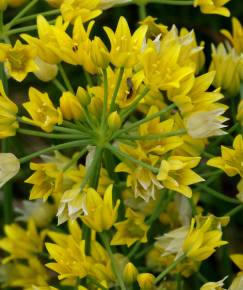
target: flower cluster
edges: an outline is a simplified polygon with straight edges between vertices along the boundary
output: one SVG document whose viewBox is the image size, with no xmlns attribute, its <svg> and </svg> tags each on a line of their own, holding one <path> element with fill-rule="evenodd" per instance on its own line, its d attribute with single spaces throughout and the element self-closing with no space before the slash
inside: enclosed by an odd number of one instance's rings
<svg viewBox="0 0 243 290">
<path fill-rule="evenodd" d="M 0 1 L 0 138 L 2 142 L 0 157 L 0 186 L 3 193 L 4 221 L 4 235 L 0 240 L 1 255 L 0 286 L 27 290 L 84 289 L 112 289 L 173 290 L 178 289 L 223 290 L 226 284 L 229 290 L 241 290 L 243 286 L 242 272 L 228 281 L 226 277 L 216 282 L 209 282 L 201 273 L 200 267 L 222 247 L 221 259 L 229 264 L 230 258 L 243 272 L 243 254 L 233 254 L 227 259 L 226 245 L 231 246 L 230 238 L 224 234 L 232 217 L 243 209 L 243 141 L 242 136 L 243 114 L 243 29 L 238 19 L 232 18 L 232 32 L 221 30 L 223 42 L 217 45 L 212 43 L 212 57 L 208 62 L 204 42 L 199 42 L 194 31 L 183 27 L 168 27 L 155 18 L 146 15 L 147 0 L 92 0 L 46 0 L 47 12 L 25 16 L 36 5 L 38 1 Z M 106 15 L 106 9 L 134 4 L 138 6 L 141 18 L 136 28 L 131 28 L 125 16 L 121 16 L 115 26 L 104 26 L 102 34 L 97 32 L 101 15 Z M 231 0 L 200 0 L 190 1 L 160 0 L 162 4 L 199 6 L 203 13 L 230 16 L 229 10 L 224 5 Z M 220 183 L 220 176 L 224 173 L 229 177 L 239 178 L 236 188 L 238 194 L 234 197 L 224 191 Z M 232 210 L 217 211 L 217 199 L 235 206 Z M 3 17 L 15 7 L 21 7 L 18 13 L 7 23 Z M 22 88 L 19 100 L 14 95 L 13 81 Z M 193 286 L 190 282 L 198 276 L 200 280 Z M 35 21 L 34 25 L 22 26 L 27 21 Z M 18 197 L 23 191 L 28 201 Z M 220 274 L 230 275 L 225 268 Z M 218 147 L 221 143 L 221 157 Z"/>
</svg>

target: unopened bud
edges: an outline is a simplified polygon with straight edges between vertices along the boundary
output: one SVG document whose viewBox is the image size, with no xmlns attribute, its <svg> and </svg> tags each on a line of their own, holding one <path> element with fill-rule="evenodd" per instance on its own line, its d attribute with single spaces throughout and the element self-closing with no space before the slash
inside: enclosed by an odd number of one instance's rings
<svg viewBox="0 0 243 290">
<path fill-rule="evenodd" d="M 8 3 L 8 0 L 0 0 L 0 11 L 4 11 L 7 7 Z"/>
<path fill-rule="evenodd" d="M 121 120 L 119 114 L 118 115 L 117 111 L 115 111 L 111 113 L 108 118 L 108 125 L 110 129 L 115 130 L 120 128 L 121 126 Z"/>
<path fill-rule="evenodd" d="M 64 119 L 69 120 L 79 120 L 82 118 L 83 114 L 83 110 L 81 104 L 80 104 L 78 99 L 76 96 L 69 92 L 64 92 L 61 98 L 60 99 L 60 108 Z"/>
<path fill-rule="evenodd" d="M 131 284 L 136 281 L 138 273 L 138 271 L 136 267 L 130 262 L 128 263 L 127 263 L 123 271 L 123 276 L 125 283 L 129 285 L 130 284 Z"/>
<path fill-rule="evenodd" d="M 154 275 L 153 275 L 149 273 L 141 273 L 143 274 L 138 274 L 137 279 L 137 281 L 141 290 L 150 290 L 154 289 L 154 283 L 155 279 Z"/>
<path fill-rule="evenodd" d="M 102 109 L 102 104 L 103 106 L 101 99 L 98 97 L 93 97 L 91 100 L 90 105 L 89 103 L 88 109 L 92 115 L 96 116 L 96 117 L 100 116 Z"/>
<path fill-rule="evenodd" d="M 108 67 L 110 60 L 109 52 L 105 45 L 99 37 L 95 37 L 93 41 L 91 43 L 91 58 L 94 64 L 99 67 L 104 69 Z"/>
<path fill-rule="evenodd" d="M 76 95 L 79 100 L 79 101 L 83 107 L 85 107 L 90 104 L 91 99 L 89 95 L 85 89 L 81 87 L 78 87 Z"/>
<path fill-rule="evenodd" d="M 56 64 L 50 64 L 45 62 L 41 59 L 38 56 L 35 60 L 36 65 L 37 63 L 38 69 L 34 73 L 36 77 L 42 81 L 46 82 L 50 81 L 56 77 L 58 70 L 58 68 Z"/>
</svg>

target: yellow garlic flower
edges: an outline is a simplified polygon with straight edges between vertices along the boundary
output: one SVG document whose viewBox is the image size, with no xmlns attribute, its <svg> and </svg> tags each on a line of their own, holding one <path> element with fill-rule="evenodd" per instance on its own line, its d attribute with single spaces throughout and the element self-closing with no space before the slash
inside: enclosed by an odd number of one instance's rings
<svg viewBox="0 0 243 290">
<path fill-rule="evenodd" d="M 216 88 L 220 87 L 225 90 L 231 96 L 235 96 L 239 93 L 240 87 L 240 82 L 242 67 L 243 65 L 241 57 L 239 56 L 233 48 L 228 47 L 228 50 L 221 42 L 217 48 L 212 44 L 212 59 L 209 70 L 211 71 L 215 71 L 216 73 L 213 84 Z"/>
<path fill-rule="evenodd" d="M 222 156 L 220 157 L 215 157 L 211 159 L 206 163 L 210 166 L 212 166 L 218 168 L 222 170 L 229 176 L 234 176 L 238 174 L 242 177 L 243 177 L 243 168 L 242 164 L 243 160 L 243 140 L 242 135 L 237 135 L 234 140 L 233 143 L 233 147 L 232 149 L 224 146 L 221 146 L 221 152 Z"/>
<path fill-rule="evenodd" d="M 237 265 L 237 267 L 242 271 L 239 273 L 243 275 L 243 254 L 232 254 L 231 256 L 230 254 L 230 259 L 235 263 L 233 264 Z"/>
<path fill-rule="evenodd" d="M 34 48 L 37 52 L 37 56 L 43 60 L 44 61 L 50 64 L 56 64 L 60 62 L 60 59 L 57 54 L 58 49 L 58 39 L 56 39 L 56 37 L 54 33 L 54 28 L 58 28 L 60 31 L 64 31 L 68 28 L 68 23 L 64 22 L 62 18 L 61 17 L 57 17 L 54 25 L 50 25 L 48 21 L 41 15 L 37 15 L 37 26 L 38 38 L 32 36 L 27 34 L 21 34 L 21 36 L 27 43 L 31 45 L 32 49 Z M 55 47 L 56 50 L 52 50 L 51 47 Z"/>
<path fill-rule="evenodd" d="M 232 20 L 232 34 L 230 34 L 230 32 L 224 29 L 220 32 L 226 37 L 227 37 L 231 44 L 239 55 L 241 53 L 243 52 L 243 28 L 240 22 L 237 18 L 233 17 Z"/>
<path fill-rule="evenodd" d="M 61 97 L 60 100 L 60 109 L 64 119 L 71 121 L 72 120 L 77 121 L 81 119 L 83 115 L 83 110 L 78 98 L 70 92 L 64 92 Z"/>
<path fill-rule="evenodd" d="M 131 187 L 133 189 L 135 197 L 140 197 L 147 202 L 151 199 L 155 199 L 155 195 L 157 191 L 163 188 L 163 187 L 157 179 L 155 174 L 148 169 L 141 166 L 130 163 L 121 162 L 115 167 L 115 172 L 124 172 L 128 173 L 127 180 L 127 187 Z M 121 151 L 123 151 L 137 159 L 147 163 L 153 165 L 158 161 L 159 157 L 157 156 L 148 156 L 140 145 L 136 147 L 129 146 L 121 143 L 120 147 Z"/>
<path fill-rule="evenodd" d="M 140 21 L 139 23 L 140 25 L 144 25 L 148 26 L 148 29 L 146 35 L 147 38 L 155 38 L 159 35 L 161 34 L 163 36 L 168 33 L 168 27 L 165 25 L 160 23 L 156 23 L 157 18 L 155 18 L 151 16 L 147 16 L 147 17 Z"/>
<path fill-rule="evenodd" d="M 150 273 L 140 273 L 142 274 L 138 274 L 137 279 L 137 281 L 141 290 L 153 290 L 154 288 L 154 283 L 155 279 L 154 275 L 153 275 Z"/>
<path fill-rule="evenodd" d="M 149 226 L 144 223 L 145 216 L 141 213 L 133 211 L 131 208 L 127 208 L 126 213 L 126 215 L 125 215 L 127 219 L 125 221 L 119 222 L 114 225 L 117 230 L 116 234 L 113 237 L 111 241 L 111 245 L 126 245 L 129 247 L 137 241 L 141 243 L 146 243 L 147 241 L 147 232 L 149 228 Z"/>
<path fill-rule="evenodd" d="M 30 169 L 36 171 L 26 180 L 25 181 L 26 183 L 33 184 L 33 186 L 30 192 L 30 199 L 36 199 L 41 198 L 45 201 L 47 200 L 49 196 L 53 196 L 59 193 L 59 194 L 62 193 L 63 189 L 62 184 L 62 174 L 58 169 L 56 165 L 52 163 L 30 163 Z"/>
<path fill-rule="evenodd" d="M 222 233 L 221 228 L 215 225 L 213 216 L 209 216 L 204 222 L 200 222 L 194 218 L 192 219 L 190 229 L 184 241 L 182 248 L 187 257 L 192 259 L 196 261 L 203 261 L 209 257 L 215 252 L 215 248 L 222 246 L 229 242 L 222 241 Z"/>
<path fill-rule="evenodd" d="M 185 122 L 185 126 L 187 130 L 187 133 L 193 138 L 207 138 L 213 136 L 218 136 L 223 135 L 228 133 L 222 130 L 222 128 L 226 127 L 226 125 L 222 124 L 229 119 L 224 117 L 223 118 L 222 113 L 223 115 L 226 109 L 224 108 L 218 108 L 218 109 L 207 111 L 198 111 L 189 115 L 190 116 L 186 118 Z"/>
<path fill-rule="evenodd" d="M 44 265 L 35 257 L 32 257 L 22 263 L 17 261 L 6 263 L 0 266 L 1 287 L 17 287 L 23 289 L 40 289 L 42 288 L 28 288 L 34 285 L 40 285 L 44 287 L 47 283 L 50 278 Z"/>
<path fill-rule="evenodd" d="M 27 225 L 27 229 L 24 229 L 17 224 L 14 223 L 10 225 L 5 225 L 4 230 L 6 236 L 0 240 L 0 248 L 5 251 L 10 255 L 3 259 L 3 263 L 6 263 L 14 259 L 29 259 L 35 254 L 41 253 L 43 249 L 43 241 L 46 234 L 45 230 L 38 234 L 34 221 L 30 219 Z"/>
<path fill-rule="evenodd" d="M 33 125 L 39 127 L 43 130 L 47 132 L 51 132 L 53 129 L 54 125 L 58 124 L 58 125 L 62 124 L 63 121 L 61 112 L 59 108 L 57 110 L 54 106 L 47 93 L 42 93 L 33 87 L 32 86 L 29 90 L 29 97 L 30 101 L 23 104 L 23 106 L 28 112 L 32 118 L 32 119 L 26 118 L 28 117 L 23 117 L 23 120 L 27 121 Z"/>
<path fill-rule="evenodd" d="M 237 117 L 236 115 L 237 120 L 241 125 L 242 127 L 243 125 L 243 100 L 241 100 L 238 106 Z"/>
<path fill-rule="evenodd" d="M 194 68 L 187 65 L 181 65 L 180 60 L 182 45 L 177 35 L 177 30 L 174 26 L 161 40 L 159 34 L 154 41 L 150 40 L 144 45 L 143 50 L 141 57 L 141 62 L 143 66 L 144 74 L 144 81 L 147 86 L 151 89 L 155 91 L 162 90 L 167 90 L 180 87 L 180 82 L 186 77 L 193 73 Z"/>
<path fill-rule="evenodd" d="M 6 96 L 3 85 L 2 80 L 0 80 L 0 121 L 1 119 L 0 126 L 0 139 L 8 137 L 13 136 L 16 134 L 16 130 L 19 126 L 16 117 L 18 110 L 18 108 L 14 102 L 13 102 Z"/>
<path fill-rule="evenodd" d="M 105 191 L 103 199 L 98 192 L 91 188 L 88 189 L 85 200 L 85 215 L 81 217 L 82 221 L 88 226 L 92 229 L 98 232 L 102 232 L 102 231 L 110 229 L 116 221 L 117 217 L 118 208 L 121 200 L 117 200 L 117 201 L 114 207 L 112 201 L 112 190 L 113 186 L 111 184 Z"/>
<path fill-rule="evenodd" d="M 34 48 L 29 45 L 23 44 L 18 40 L 17 40 L 13 48 L 10 44 L 0 44 L 0 62 L 3 62 L 7 73 L 8 74 L 13 78 L 19 82 L 21 82 L 25 79 L 28 74 L 28 73 L 36 71 L 38 67 L 34 61 L 35 56 L 36 58 L 36 52 Z"/>
<path fill-rule="evenodd" d="M 224 290 L 224 288 L 222 288 L 224 285 L 224 280 L 228 278 L 226 276 L 225 278 L 219 281 L 215 282 L 208 282 L 203 285 L 200 289 L 201 290 Z"/>
<path fill-rule="evenodd" d="M 18 159 L 19 158 L 16 158 L 14 154 L 10 153 L 0 153 L 0 188 L 7 182 L 12 178 L 19 172 L 20 168 L 20 163 Z"/>
<path fill-rule="evenodd" d="M 192 195 L 192 189 L 188 186 L 205 180 L 200 176 L 190 169 L 196 167 L 199 163 L 201 158 L 199 157 L 172 156 L 166 160 L 162 160 L 158 175 L 157 174 L 157 179 L 162 182 L 165 188 L 178 192 L 190 198 Z"/>
<path fill-rule="evenodd" d="M 61 5 L 60 10 L 64 20 L 73 23 L 75 19 L 79 16 L 81 16 L 83 22 L 86 22 L 90 20 L 99 16 L 102 12 L 99 8 L 99 0 L 91 0 L 93 1 L 85 0 L 64 0 L 62 4 Z"/>
<path fill-rule="evenodd" d="M 224 5 L 230 1 L 231 0 L 194 0 L 194 7 L 200 6 L 200 9 L 202 13 L 209 14 L 217 14 L 228 17 L 230 16 L 230 11 L 225 7 L 223 7 Z"/>
<path fill-rule="evenodd" d="M 115 33 L 108 27 L 103 28 L 107 34 L 111 44 L 110 56 L 112 64 L 117 67 L 123 67 L 127 68 L 132 67 L 138 62 L 138 57 L 141 52 L 143 41 L 145 37 L 147 29 L 147 26 L 144 25 L 139 27 L 134 33 L 135 34 L 131 35 L 130 29 L 126 20 L 124 17 L 120 17 Z"/>
</svg>

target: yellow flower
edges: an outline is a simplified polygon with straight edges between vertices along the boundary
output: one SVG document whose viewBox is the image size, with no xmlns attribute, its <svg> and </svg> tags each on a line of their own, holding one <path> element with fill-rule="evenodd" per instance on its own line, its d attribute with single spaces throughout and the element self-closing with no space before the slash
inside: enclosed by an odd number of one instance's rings
<svg viewBox="0 0 243 290">
<path fill-rule="evenodd" d="M 16 115 L 18 111 L 18 108 L 15 103 L 10 100 L 6 95 L 3 86 L 1 79 L 0 82 L 0 139 L 8 137 L 13 136 L 16 134 L 16 130 L 19 126 L 17 121 L 16 119 Z"/>
<path fill-rule="evenodd" d="M 143 52 L 141 56 L 141 62 L 143 66 L 144 74 L 145 79 L 144 80 L 145 84 L 150 88 L 155 91 L 162 90 L 168 90 L 172 88 L 180 88 L 180 83 L 184 78 L 193 73 L 194 69 L 187 65 L 180 65 L 180 56 L 182 45 L 180 41 L 176 35 L 177 31 L 174 26 L 164 37 L 165 38 L 160 39 L 160 34 L 154 41 L 148 40 L 147 44 L 143 48 Z"/>
<path fill-rule="evenodd" d="M 239 93 L 240 87 L 240 82 L 241 72 L 243 64 L 241 58 L 234 49 L 230 48 L 230 46 L 227 50 L 221 42 L 217 48 L 212 44 L 212 61 L 209 70 L 212 71 L 217 71 L 213 83 L 214 87 L 221 87 L 231 96 L 235 96 Z"/>
<path fill-rule="evenodd" d="M 243 275 L 243 254 L 233 254 L 231 255 L 230 256 L 231 260 L 235 263 L 233 264 L 236 264 L 239 269 L 240 269 Z"/>
<path fill-rule="evenodd" d="M 241 275 L 237 276 L 236 276 L 233 281 L 228 290 L 241 290 L 243 286 L 243 276 Z"/>
<path fill-rule="evenodd" d="M 51 163 L 30 163 L 30 169 L 36 171 L 24 182 L 35 185 L 31 188 L 30 195 L 30 199 L 34 199 L 43 198 L 44 201 L 46 201 L 48 197 L 52 195 L 52 196 L 59 193 L 62 193 L 62 175 L 55 164 Z"/>
<path fill-rule="evenodd" d="M 83 115 L 83 110 L 78 98 L 70 92 L 64 92 L 61 97 L 60 100 L 60 109 L 64 119 L 71 121 L 72 120 L 77 121 L 81 119 Z"/>
<path fill-rule="evenodd" d="M 104 69 L 108 67 L 110 60 L 110 58 L 108 50 L 103 42 L 97 35 L 91 43 L 91 48 L 90 46 L 91 51 L 90 52 L 93 63 L 99 67 Z"/>
<path fill-rule="evenodd" d="M 116 67 L 126 67 L 126 68 L 134 66 L 138 61 L 138 56 L 141 51 L 143 42 L 147 29 L 146 25 L 141 26 L 135 31 L 132 36 L 127 22 L 124 17 L 120 17 L 115 33 L 108 27 L 104 28 L 109 38 L 111 45 L 111 49 L 110 53 L 111 61 Z"/>
<path fill-rule="evenodd" d="M 138 275 L 138 271 L 136 267 L 132 264 L 134 263 L 129 262 L 129 264 L 128 262 L 124 268 L 123 272 L 123 276 L 125 283 L 129 285 L 130 284 L 131 284 L 136 281 L 137 275 Z"/>
<path fill-rule="evenodd" d="M 62 15 L 64 20 L 72 23 L 75 19 L 76 17 L 81 16 L 83 22 L 86 22 L 100 15 L 102 12 L 99 8 L 98 9 L 100 0 L 91 0 L 93 1 L 85 0 L 64 0 L 60 8 L 61 12 Z"/>
<path fill-rule="evenodd" d="M 243 100 L 241 100 L 238 106 L 237 117 L 236 117 L 239 122 L 241 125 L 242 127 L 243 125 Z"/>
<path fill-rule="evenodd" d="M 225 245 L 227 242 L 222 240 L 222 232 L 220 228 L 214 224 L 214 216 L 209 216 L 203 223 L 198 220 L 192 219 L 190 229 L 184 241 L 182 248 L 187 257 L 192 259 L 196 261 L 202 261 L 206 259 L 210 256 L 215 252 L 215 248 Z"/>
<path fill-rule="evenodd" d="M 150 290 L 154 289 L 154 283 L 155 279 L 154 275 L 153 275 L 150 273 L 140 273 L 142 274 L 138 274 L 137 279 L 137 281 L 141 290 Z"/>
<path fill-rule="evenodd" d="M 157 174 L 157 179 L 162 182 L 163 186 L 169 189 L 180 193 L 188 197 L 192 197 L 192 191 L 189 185 L 203 181 L 205 180 L 190 169 L 197 166 L 200 161 L 200 157 L 193 157 L 175 156 L 171 156 L 166 160 L 162 160 L 158 175 Z"/>
<path fill-rule="evenodd" d="M 19 172 L 20 168 L 20 163 L 18 159 L 11 153 L 0 153 L 0 188 L 7 182 L 12 178 Z"/>
<path fill-rule="evenodd" d="M 130 163 L 121 162 L 116 166 L 115 171 L 118 172 L 124 172 L 128 173 L 127 180 L 127 187 L 131 187 L 133 189 L 135 197 L 140 197 L 147 202 L 151 199 L 155 199 L 155 194 L 158 190 L 164 188 L 158 181 L 155 174 L 150 170 L 139 165 L 135 165 Z M 130 155 L 137 159 L 145 162 L 148 164 L 154 165 L 159 159 L 157 156 L 152 157 L 147 157 L 147 156 L 141 146 L 134 147 L 121 144 L 120 149 Z"/>
<path fill-rule="evenodd" d="M 228 278 L 226 276 L 225 278 L 219 281 L 215 282 L 208 282 L 203 285 L 200 289 L 201 290 L 224 290 L 224 288 L 222 288 L 224 285 L 224 280 Z"/>
<path fill-rule="evenodd" d="M 81 218 L 84 223 L 92 229 L 98 232 L 102 232 L 102 231 L 110 229 L 116 221 L 117 217 L 118 208 L 121 200 L 117 200 L 115 207 L 113 207 L 112 198 L 112 184 L 105 191 L 103 199 L 94 189 L 90 188 L 87 191 L 85 202 L 85 209 L 86 215 L 82 216 Z"/>
<path fill-rule="evenodd" d="M 41 15 L 37 15 L 37 24 L 38 38 L 32 36 L 27 34 L 21 34 L 21 37 L 34 48 L 37 52 L 37 56 L 43 60 L 44 61 L 50 64 L 57 64 L 60 60 L 60 59 L 57 54 L 58 42 L 54 33 L 54 28 L 57 28 L 61 30 L 61 31 L 65 31 L 67 29 L 68 23 L 63 23 L 62 17 L 58 17 L 55 22 L 55 25 L 50 25 L 48 21 Z M 56 51 L 52 50 L 51 47 L 54 46 L 56 50 Z"/>
<path fill-rule="evenodd" d="M 16 80 L 20 82 L 24 80 L 28 74 L 29 72 L 33 72 L 37 70 L 39 68 L 38 67 L 34 61 L 34 59 L 36 55 L 36 51 L 29 45 L 22 44 L 19 40 L 17 40 L 13 48 L 10 44 L 0 44 L 0 62 L 4 62 L 4 65 L 6 70 L 8 74 Z"/>
<path fill-rule="evenodd" d="M 228 133 L 220 129 L 225 127 L 227 126 L 222 123 L 229 119 L 224 117 L 221 115 L 225 112 L 225 108 L 219 108 L 214 110 L 208 111 L 195 111 L 197 112 L 191 114 L 185 121 L 186 128 L 189 135 L 193 138 L 207 138 L 213 136 L 223 135 Z"/>
<path fill-rule="evenodd" d="M 242 177 L 243 177 L 243 168 L 242 164 L 243 162 L 243 142 L 242 135 L 237 135 L 234 140 L 233 145 L 233 149 L 225 147 L 226 146 L 221 146 L 221 151 L 222 157 L 216 157 L 211 159 L 206 163 L 209 165 L 218 168 L 222 170 L 229 176 L 234 176 L 238 174 Z"/>
<path fill-rule="evenodd" d="M 200 6 L 201 12 L 207 14 L 217 14 L 222 15 L 228 17 L 230 16 L 230 11 L 226 8 L 222 6 L 224 5 L 230 1 L 231 0 L 195 0 L 194 3 L 194 7 Z"/>
<path fill-rule="evenodd" d="M 13 259 L 28 259 L 32 257 L 32 255 L 37 254 L 42 252 L 43 245 L 43 241 L 46 234 L 44 230 L 39 234 L 37 231 L 36 226 L 33 220 L 29 220 L 26 230 L 22 228 L 17 224 L 14 223 L 10 225 L 5 225 L 4 230 L 6 236 L 0 240 L 0 248 L 5 251 L 9 253 L 9 256 L 3 259 L 3 262 L 6 263 Z"/>
<path fill-rule="evenodd" d="M 232 20 L 232 36 L 229 31 L 225 30 L 226 29 L 221 30 L 221 33 L 225 36 L 226 36 L 233 46 L 238 54 L 242 53 L 243 51 L 243 28 L 240 22 L 237 18 L 233 17 Z"/>
<path fill-rule="evenodd" d="M 151 16 L 147 16 L 147 17 L 139 22 L 140 25 L 147 25 L 148 27 L 147 33 L 146 36 L 148 38 L 155 38 L 159 35 L 161 34 L 163 37 L 167 32 L 168 34 L 168 28 L 167 26 L 160 23 L 156 23 L 157 18 L 155 18 Z"/>
<path fill-rule="evenodd" d="M 1 265 L 0 268 L 1 286 L 6 287 L 16 287 L 27 290 L 27 289 L 32 290 L 43 289 L 41 288 L 28 288 L 34 285 L 43 285 L 41 286 L 47 285 L 47 281 L 49 280 L 49 276 L 43 264 L 35 257 L 30 257 L 27 261 L 25 260 L 22 264 L 20 261 L 16 261 L 9 263 Z"/>
<path fill-rule="evenodd" d="M 133 0 L 100 0 L 99 7 L 104 10 L 105 9 L 111 8 L 112 7 L 116 5 L 119 5 L 131 2 Z"/>
<path fill-rule="evenodd" d="M 136 212 L 129 208 L 127 208 L 126 213 L 126 215 L 125 215 L 127 219 L 125 221 L 119 222 L 114 225 L 117 230 L 116 234 L 112 237 L 111 245 L 126 245 L 129 247 L 137 241 L 141 243 L 146 243 L 147 241 L 147 232 L 149 228 L 149 226 L 144 223 L 145 216 L 142 213 Z"/>
<path fill-rule="evenodd" d="M 58 124 L 58 125 L 62 124 L 62 120 L 63 121 L 61 112 L 59 108 L 57 110 L 54 106 L 47 93 L 42 93 L 36 89 L 32 87 L 29 90 L 29 97 L 30 101 L 23 104 L 24 107 L 28 112 L 31 115 L 32 119 L 26 118 L 28 117 L 23 117 L 23 120 L 25 120 L 47 132 L 51 132 L 53 129 L 54 125 Z"/>
</svg>

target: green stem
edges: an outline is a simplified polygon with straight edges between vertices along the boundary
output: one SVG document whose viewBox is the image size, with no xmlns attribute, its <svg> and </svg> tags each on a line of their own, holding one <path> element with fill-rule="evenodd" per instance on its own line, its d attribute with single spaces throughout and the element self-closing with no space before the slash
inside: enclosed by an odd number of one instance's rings
<svg viewBox="0 0 243 290">
<path fill-rule="evenodd" d="M 234 198 L 233 198 L 226 196 L 223 194 L 219 192 L 218 192 L 215 190 L 203 184 L 201 184 L 197 186 L 197 188 L 205 191 L 211 195 L 217 198 L 218 199 L 222 200 L 229 203 L 238 204 L 240 203 L 240 201 Z"/>
<path fill-rule="evenodd" d="M 62 65 L 61 64 L 61 63 L 58 65 L 60 73 L 62 77 L 67 89 L 73 94 L 74 94 L 74 91 L 70 82 Z"/>
<path fill-rule="evenodd" d="M 163 133 L 159 134 L 149 135 L 142 135 L 144 136 L 138 135 L 128 135 L 120 136 L 119 139 L 138 140 L 153 140 L 160 141 L 160 139 L 169 137 L 185 135 L 188 132 L 184 129 L 180 129 L 180 130 Z"/>
<path fill-rule="evenodd" d="M 65 87 L 63 86 L 59 80 L 55 78 L 55 79 L 52 80 L 52 82 L 56 87 L 56 88 L 62 92 L 62 93 L 66 91 Z"/>
<path fill-rule="evenodd" d="M 38 13 L 24 17 L 21 18 L 16 20 L 14 24 L 14 25 L 29 21 L 34 20 L 36 20 L 37 16 L 40 15 L 45 16 L 49 16 L 56 15 L 60 13 L 60 10 L 59 9 L 56 9 L 52 10 L 44 12 Z M 9 29 L 11 28 L 11 25 L 8 24 L 10 23 L 6 24 L 6 28 Z"/>
<path fill-rule="evenodd" d="M 72 134 L 56 134 L 40 132 L 32 130 L 24 129 L 18 129 L 17 132 L 21 134 L 33 136 L 46 138 L 59 139 L 76 139 L 87 138 L 87 135 L 82 135 L 81 133 L 76 135 Z"/>
<path fill-rule="evenodd" d="M 116 262 L 114 257 L 109 243 L 108 238 L 105 232 L 101 233 L 100 232 L 100 236 L 103 243 L 107 251 L 110 258 L 111 262 L 112 269 L 118 281 L 119 285 L 122 290 L 126 290 L 126 287 L 124 283 L 122 278 L 120 269 L 118 269 Z"/>
<path fill-rule="evenodd" d="M 115 104 L 116 98 L 118 94 L 121 84 L 125 68 L 124 70 L 123 66 L 122 68 L 120 68 L 118 77 L 117 81 L 112 97 L 110 107 L 110 112 L 113 112 L 115 108 Z"/>
<path fill-rule="evenodd" d="M 159 170 L 159 169 L 146 163 L 135 158 L 121 151 L 117 148 L 110 144 L 107 144 L 106 147 L 109 150 L 116 156 L 120 159 L 120 158 L 131 161 L 132 162 L 145 168 L 151 171 L 156 174 L 158 174 Z"/>
<path fill-rule="evenodd" d="M 146 13 L 147 15 L 146 10 L 146 5 L 144 4 L 140 4 L 139 7 L 139 19 L 140 21 L 146 18 Z"/>
<path fill-rule="evenodd" d="M 90 75 L 87 71 L 83 70 L 84 71 L 84 75 L 87 83 L 91 88 L 93 85 L 93 81 Z"/>
<path fill-rule="evenodd" d="M 66 164 L 62 170 L 64 173 L 67 170 L 73 165 L 87 152 L 87 148 L 85 148 L 78 153 L 73 156 L 71 161 Z"/>
<path fill-rule="evenodd" d="M 101 126 L 103 129 L 104 125 L 106 118 L 107 108 L 108 92 L 108 82 L 107 73 L 107 69 L 103 69 L 104 86 L 104 94 L 103 107 L 101 123 Z"/>
<path fill-rule="evenodd" d="M 241 204 L 237 206 L 233 209 L 225 214 L 224 216 L 230 216 L 231 217 L 239 212 L 243 210 L 243 204 Z"/>
<path fill-rule="evenodd" d="M 81 131 L 76 129 L 68 128 L 60 126 L 54 126 L 54 131 L 62 132 L 70 134 L 72 133 L 74 135 L 79 135 Z"/>
<path fill-rule="evenodd" d="M 88 281 L 89 279 L 91 283 L 99 287 L 98 288 L 98 289 L 107 290 L 109 290 L 101 284 L 94 278 L 90 276 L 86 277 L 88 278 Z"/>
<path fill-rule="evenodd" d="M 12 27 L 16 22 L 19 19 L 29 11 L 38 1 L 39 0 L 33 0 L 28 3 L 30 4 L 28 4 L 22 9 L 20 11 L 7 25 L 8 28 Z"/>
<path fill-rule="evenodd" d="M 46 148 L 43 149 L 26 156 L 19 159 L 20 163 L 22 164 L 29 161 L 33 158 L 41 155 L 42 154 L 52 152 L 56 150 L 70 149 L 71 148 L 78 147 L 84 145 L 90 145 L 90 141 L 88 140 L 81 140 L 79 141 L 74 141 L 61 144 L 60 144 Z"/>
<path fill-rule="evenodd" d="M 186 254 L 181 255 L 178 259 L 177 259 L 169 266 L 162 272 L 157 276 L 155 280 L 155 284 L 156 284 L 160 281 L 172 270 L 181 262 L 186 258 Z"/>
<path fill-rule="evenodd" d="M 170 111 L 176 107 L 176 105 L 175 104 L 171 104 L 165 108 L 155 113 L 148 116 L 147 116 L 139 121 L 136 122 L 120 130 L 118 130 L 114 135 L 113 133 L 112 139 L 113 139 L 128 131 L 129 131 L 139 126 L 144 123 L 148 122 L 154 119 L 155 118 L 159 117 L 164 114 Z"/>
<path fill-rule="evenodd" d="M 10 36 L 14 34 L 18 34 L 24 32 L 32 31 L 37 29 L 37 25 L 29 25 L 31 26 L 27 26 L 23 27 L 10 30 L 5 33 L 5 36 Z"/>
<path fill-rule="evenodd" d="M 122 120 L 124 121 L 126 117 L 134 111 L 137 107 L 139 103 L 146 95 L 149 91 L 150 89 L 147 87 L 145 87 L 141 93 L 129 107 L 123 110 L 122 109 L 121 116 Z"/>
</svg>

